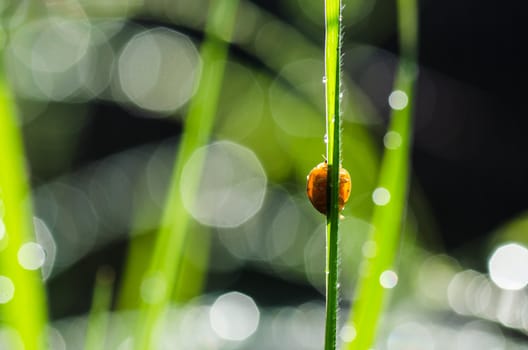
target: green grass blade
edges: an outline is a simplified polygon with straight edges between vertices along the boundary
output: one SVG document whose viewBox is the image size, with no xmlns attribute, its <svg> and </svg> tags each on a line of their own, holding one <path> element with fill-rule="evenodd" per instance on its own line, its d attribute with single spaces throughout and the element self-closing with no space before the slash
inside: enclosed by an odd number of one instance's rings
<svg viewBox="0 0 528 350">
<path fill-rule="evenodd" d="M 326 82 L 325 86 L 326 108 L 328 180 L 327 196 L 328 202 L 326 234 L 326 302 L 325 341 L 325 350 L 331 350 L 336 349 L 337 320 L 338 308 L 338 264 L 339 260 L 338 251 L 339 234 L 338 230 L 339 218 L 338 199 L 340 159 L 340 66 L 340 41 L 341 31 L 340 18 L 341 5 L 340 0 L 325 0 L 325 76 Z"/>
<path fill-rule="evenodd" d="M 31 199 L 21 137 L 17 121 L 16 109 L 13 97 L 4 79 L 2 68 L 0 67 L 0 218 L 0 300 L 0 324 L 16 331 L 18 340 L 8 348 L 15 350 L 21 349 L 34 350 L 45 348 L 45 330 L 47 315 L 45 290 L 39 270 L 28 270 L 23 268 L 18 260 L 18 252 L 23 244 L 35 241 L 32 219 Z M 8 297 L 13 291 L 12 298 Z"/>
<path fill-rule="evenodd" d="M 351 342 L 347 344 L 346 349 L 353 350 L 369 350 L 375 337 L 378 321 L 383 310 L 386 291 L 380 284 L 380 276 L 384 271 L 393 269 L 393 262 L 398 246 L 402 224 L 402 218 L 406 201 L 409 158 L 410 120 L 410 105 L 405 110 L 393 112 L 390 131 L 398 134 L 401 138 L 401 144 L 397 149 L 387 150 L 384 156 L 380 173 L 379 188 L 385 189 L 391 197 L 387 204 L 376 207 L 373 214 L 372 223 L 373 228 L 369 240 L 375 243 L 378 252 L 375 257 L 365 259 L 362 265 L 365 269 L 361 273 L 358 283 L 358 287 L 349 325 L 356 330 L 356 338 Z M 408 81 L 408 77 L 400 70 L 396 85 L 397 89 L 405 92 L 410 99 L 412 99 L 412 84 Z"/>
<path fill-rule="evenodd" d="M 190 106 L 172 176 L 168 195 L 149 268 L 145 277 L 149 283 L 144 282 L 142 288 L 146 288 L 158 294 L 155 299 L 142 303 L 138 324 L 138 337 L 135 342 L 135 349 L 143 350 L 152 348 L 156 338 L 156 327 L 161 319 L 175 285 L 180 268 L 189 219 L 181 199 L 179 188 L 183 167 L 196 149 L 205 145 L 209 140 L 212 128 L 227 56 L 228 45 L 226 41 L 230 40 L 239 0 L 227 0 L 225 1 L 212 1 L 206 29 L 206 38 L 201 48 L 201 55 L 203 62 L 203 69 L 197 92 Z M 200 178 L 199 173 L 188 182 L 192 191 L 196 192 Z"/>
<path fill-rule="evenodd" d="M 354 302 L 347 325 L 355 329 L 356 337 L 344 344 L 346 350 L 367 350 L 371 348 L 375 340 L 379 320 L 383 312 L 387 293 L 380 283 L 380 277 L 383 272 L 389 270 L 394 270 L 394 260 L 398 248 L 407 198 L 409 170 L 409 161 L 414 91 L 414 87 L 417 73 L 415 64 L 416 58 L 417 27 L 416 8 L 416 0 L 399 0 L 398 4 L 401 51 L 401 59 L 394 86 L 394 91 L 398 90 L 404 93 L 407 98 L 407 104 L 401 109 L 393 109 L 389 129 L 390 135 L 395 141 L 386 148 L 380 169 L 378 189 L 384 189 L 389 195 L 378 204 L 373 212 L 372 223 L 372 231 L 369 238 L 377 248 L 376 256 L 364 259 Z"/>
<path fill-rule="evenodd" d="M 105 341 L 112 299 L 112 295 L 114 282 L 114 271 L 108 267 L 103 267 L 97 272 L 92 301 L 92 305 L 89 316 L 87 330 L 85 340 L 85 350 L 100 350 L 105 348 Z"/>
</svg>

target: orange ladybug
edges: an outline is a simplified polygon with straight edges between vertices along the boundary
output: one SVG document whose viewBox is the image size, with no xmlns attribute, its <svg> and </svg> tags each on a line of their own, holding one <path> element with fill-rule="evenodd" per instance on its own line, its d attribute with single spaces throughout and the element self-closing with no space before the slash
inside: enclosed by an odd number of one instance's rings
<svg viewBox="0 0 528 350">
<path fill-rule="evenodd" d="M 307 194 L 310 201 L 315 208 L 317 210 L 321 213 L 326 215 L 327 211 L 327 188 L 328 166 L 327 161 L 323 161 L 311 170 L 307 178 Z M 340 167 L 339 176 L 338 210 L 341 211 L 348 200 L 351 192 L 351 188 L 352 184 L 350 175 L 346 169 Z"/>
</svg>

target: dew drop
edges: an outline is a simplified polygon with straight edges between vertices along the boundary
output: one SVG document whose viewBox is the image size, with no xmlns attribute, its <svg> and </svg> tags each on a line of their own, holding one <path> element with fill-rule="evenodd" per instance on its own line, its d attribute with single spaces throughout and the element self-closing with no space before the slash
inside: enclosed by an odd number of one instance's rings
<svg viewBox="0 0 528 350">
<path fill-rule="evenodd" d="M 327 80 L 326 76 L 323 76 L 322 81 L 323 84 L 326 84 Z"/>
</svg>

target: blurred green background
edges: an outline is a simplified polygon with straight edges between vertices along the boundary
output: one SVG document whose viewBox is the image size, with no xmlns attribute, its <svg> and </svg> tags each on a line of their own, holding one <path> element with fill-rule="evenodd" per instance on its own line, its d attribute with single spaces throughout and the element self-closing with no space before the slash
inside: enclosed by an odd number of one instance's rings
<svg viewBox="0 0 528 350">
<path fill-rule="evenodd" d="M 383 148 L 399 147 L 398 135 L 385 134 L 391 108 L 412 102 L 415 106 L 413 165 L 406 221 L 397 257 L 398 275 L 375 349 L 528 349 L 528 240 L 526 144 L 524 134 L 528 123 L 522 117 L 515 80 L 520 65 L 513 54 L 513 44 L 520 36 L 510 25 L 512 18 L 507 5 L 496 8 L 492 2 L 419 2 L 419 74 L 416 100 L 410 101 L 391 91 L 398 59 L 395 4 L 383 0 L 344 0 L 343 81 L 343 165 L 352 174 L 352 194 L 341 223 L 341 324 L 345 321 L 363 256 L 376 255 L 376 249 L 366 241 L 373 206 L 383 200 L 375 190 Z M 205 69 L 200 54 L 209 2 L 204 0 L 131 0 L 7 1 L 0 1 L 0 40 L 4 77 L 15 98 L 30 176 L 37 247 L 28 253 L 30 268 L 40 270 L 46 287 L 50 322 L 48 339 L 51 349 L 81 349 L 88 343 L 87 326 L 93 299 L 112 304 L 99 337 L 102 349 L 131 349 L 137 307 L 156 299 L 157 287 L 144 280 L 169 186 L 169 182 L 190 101 L 196 93 L 195 83 Z M 191 220 L 178 283 L 161 337 L 159 349 L 322 349 L 324 333 L 324 218 L 311 207 L 305 195 L 306 174 L 323 159 L 325 140 L 323 73 L 324 6 L 322 1 L 284 0 L 280 1 L 240 1 L 209 145 L 196 151 L 184 165 L 179 193 Z M 0 304 L 9 304 L 17 294 L 17 287 L 0 274 Z M 17 330 L 4 325 L 0 314 L 0 349 L 20 341 Z M 0 255 L 7 243 L 0 200 Z M 355 336 L 346 326 L 340 333 L 341 340 Z M 201 180 L 196 195 L 191 188 L 196 176 Z"/>
</svg>

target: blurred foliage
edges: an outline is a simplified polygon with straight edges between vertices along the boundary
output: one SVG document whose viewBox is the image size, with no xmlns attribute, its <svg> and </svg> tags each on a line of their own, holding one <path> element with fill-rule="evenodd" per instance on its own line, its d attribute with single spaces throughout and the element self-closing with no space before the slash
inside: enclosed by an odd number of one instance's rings
<svg viewBox="0 0 528 350">
<path fill-rule="evenodd" d="M 5 334 L 2 341 L 2 346 L 14 350 L 38 350 L 43 349 L 46 335 L 47 309 L 45 292 L 39 269 L 43 266 L 44 254 L 42 246 L 36 243 L 37 239 L 33 230 L 33 226 L 30 189 L 27 181 L 28 177 L 25 166 L 22 142 L 17 123 L 17 113 L 10 90 L 5 81 L 2 67 L 0 67 L 0 146 L 2 153 L 0 160 L 0 323 Z M 13 334 L 8 333 L 13 329 Z"/>
<path fill-rule="evenodd" d="M 118 256 L 114 243 L 134 241 L 129 249 L 138 251 L 128 273 L 139 280 L 146 267 L 166 199 L 184 118 L 196 92 L 192 84 L 204 71 L 197 47 L 202 45 L 208 0 L 26 1 L 0 1 L 0 45 L 3 49 L 5 75 L 17 104 L 33 192 L 36 239 L 47 255 L 42 267 L 53 310 L 66 310 L 68 318 L 52 320 L 47 341 L 53 349 L 78 349 L 84 347 L 88 317 L 72 313 L 89 310 L 90 298 L 83 299 L 85 286 L 91 286 L 90 271 L 95 271 L 102 255 Z M 242 175 L 257 178 L 249 160 L 240 154 L 254 154 L 266 176 L 265 198 L 256 214 L 236 217 L 244 223 L 233 227 L 209 227 L 193 217 L 186 232 L 196 238 L 183 259 L 184 272 L 180 278 L 186 288 L 175 290 L 174 300 L 181 301 L 167 309 L 168 321 L 161 348 L 235 348 L 320 349 L 322 344 L 325 247 L 323 217 L 311 208 L 305 196 L 306 173 L 324 158 L 323 42 L 323 5 L 312 1 L 285 0 L 264 5 L 241 0 L 211 136 L 212 142 L 235 144 L 237 152 L 220 152 L 206 164 L 219 179 L 234 186 L 213 194 L 230 199 L 207 214 L 214 218 L 223 217 L 235 204 L 243 208 L 244 193 L 255 193 L 255 182 L 244 182 Z M 523 348 L 518 339 L 507 336 L 512 329 L 522 339 L 528 331 L 526 290 L 509 291 L 497 287 L 485 272 L 486 262 L 498 245 L 513 242 L 527 246 L 524 218 L 514 219 L 490 237 L 488 248 L 470 246 L 460 254 L 468 257 L 478 249 L 480 272 L 467 270 L 466 263 L 441 254 L 434 218 L 417 186 L 413 184 L 402 244 L 395 254 L 399 280 L 382 320 L 378 347 L 393 350 L 407 347 L 456 349 Z M 397 57 L 380 48 L 395 34 L 395 3 L 371 0 L 350 1 L 344 9 L 345 37 L 343 49 L 343 166 L 352 174 L 352 197 L 343 212 L 341 243 L 341 291 L 345 313 L 352 298 L 361 261 L 370 251 L 364 244 L 370 232 L 374 190 L 377 186 L 384 132 L 390 108 L 387 101 L 395 77 Z M 273 305 L 258 305 L 259 328 L 242 341 L 232 341 L 229 329 L 211 328 L 210 311 L 248 270 L 256 301 L 264 295 L 274 297 Z M 117 269 L 116 290 L 123 298 L 108 316 L 105 345 L 107 349 L 130 349 L 137 315 L 134 311 L 142 296 L 138 288 L 122 289 L 128 276 Z M 255 317 L 255 309 L 243 298 L 235 299 L 233 315 Z M 1 304 L 25 323 L 36 312 L 12 303 Z M 17 265 L 16 251 L 8 254 L 5 240 L 0 240 L 1 259 Z M 9 183 L 18 179 L 19 165 L 0 168 Z M 1 323 L 0 344 L 17 332 Z M 23 164 L 21 151 L 4 146 L 2 160 L 16 153 Z M 16 288 L 16 292 L 26 290 L 38 302 L 38 288 Z M 0 213 L 9 213 L 12 204 L 0 201 Z M 290 285 L 301 286 L 306 294 L 291 293 Z M 239 172 L 217 164 L 241 164 Z M 305 303 L 315 289 L 321 297 Z M 347 329 L 339 334 L 341 340 L 351 339 Z M 269 286 L 267 277 L 282 284 Z M 0 233 L 11 231 L 6 222 Z M 206 293 L 188 301 L 203 289 Z M 8 130 L 2 119 L 1 132 Z M 192 271 L 208 272 L 201 276 Z"/>
</svg>

